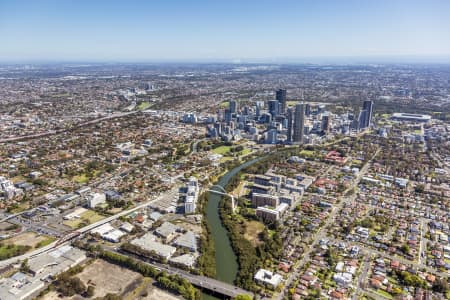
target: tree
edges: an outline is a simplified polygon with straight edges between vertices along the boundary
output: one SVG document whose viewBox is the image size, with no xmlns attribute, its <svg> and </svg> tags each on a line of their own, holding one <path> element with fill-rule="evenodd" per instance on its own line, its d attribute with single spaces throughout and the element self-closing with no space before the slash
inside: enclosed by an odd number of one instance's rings
<svg viewBox="0 0 450 300">
<path fill-rule="evenodd" d="M 410 248 L 407 244 L 403 244 L 405 245 L 402 245 L 401 250 L 404 254 L 409 254 L 410 250 Z"/>
<path fill-rule="evenodd" d="M 24 259 L 26 260 L 22 261 L 20 269 L 21 273 L 22 272 L 28 273 L 30 269 L 28 262 L 28 259 Z"/>
<path fill-rule="evenodd" d="M 415 192 L 418 193 L 422 193 L 424 191 L 425 187 L 423 184 L 418 184 L 415 188 Z"/>
<path fill-rule="evenodd" d="M 450 286 L 448 282 L 445 279 L 437 278 L 433 285 L 432 289 L 436 292 L 445 293 L 449 291 L 450 291 Z"/>
</svg>

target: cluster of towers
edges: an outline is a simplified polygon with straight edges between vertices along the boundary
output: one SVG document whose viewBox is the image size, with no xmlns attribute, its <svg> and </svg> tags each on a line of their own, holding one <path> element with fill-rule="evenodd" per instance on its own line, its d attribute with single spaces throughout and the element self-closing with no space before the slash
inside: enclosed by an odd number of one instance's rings
<svg viewBox="0 0 450 300">
<path fill-rule="evenodd" d="M 239 103 L 235 100 L 230 100 L 228 104 L 228 108 L 224 110 L 219 110 L 217 118 L 212 121 L 208 121 L 208 136 L 213 137 L 220 137 L 226 141 L 237 140 L 241 138 L 251 139 L 260 142 L 264 141 L 265 143 L 272 144 L 284 143 L 289 144 L 296 144 L 313 143 L 321 138 L 331 132 L 336 132 L 348 134 L 352 131 L 356 131 L 363 130 L 371 126 L 371 120 L 373 112 L 373 102 L 369 100 L 364 102 L 361 112 L 356 116 L 350 113 L 338 115 L 333 114 L 325 110 L 325 104 L 318 104 L 314 106 L 308 103 L 298 103 L 294 106 L 288 107 L 287 98 L 287 94 L 285 89 L 278 89 L 275 93 L 275 99 L 267 101 L 255 101 L 254 105 L 245 105 L 239 108 Z M 264 134 L 259 133 L 261 129 L 264 130 Z M 256 124 L 266 125 L 266 127 L 260 126 Z"/>
<path fill-rule="evenodd" d="M 269 101 L 269 111 L 275 118 L 275 115 L 281 115 L 287 117 L 287 142 L 296 144 L 300 144 L 304 142 L 304 134 L 305 112 L 306 105 L 303 103 L 296 104 L 294 108 L 287 108 L 286 91 L 285 89 L 280 89 L 276 91 L 276 100 Z M 271 110 L 271 106 L 272 107 L 278 110 L 273 111 Z"/>
</svg>

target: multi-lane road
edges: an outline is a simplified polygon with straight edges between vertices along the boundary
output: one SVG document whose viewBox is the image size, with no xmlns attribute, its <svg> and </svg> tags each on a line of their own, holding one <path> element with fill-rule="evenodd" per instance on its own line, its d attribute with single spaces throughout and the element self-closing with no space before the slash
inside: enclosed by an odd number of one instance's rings
<svg viewBox="0 0 450 300">
<path fill-rule="evenodd" d="M 137 206 L 121 212 L 112 216 L 106 218 L 77 230 L 80 234 L 85 233 L 93 229 L 126 215 L 146 207 L 155 202 L 159 201 L 162 198 L 167 196 L 165 195 L 174 193 L 174 189 L 177 191 L 179 189 L 176 187 L 161 195 L 155 199 L 148 201 Z M 19 256 L 14 257 L 6 260 L 0 261 L 0 268 L 8 265 L 14 263 L 30 258 L 43 253 L 51 250 L 58 245 L 58 240 L 44 247 L 37 249 Z"/>
<path fill-rule="evenodd" d="M 45 132 L 27 135 L 21 136 L 12 137 L 0 139 L 0 143 L 5 143 L 25 140 L 34 139 L 50 136 L 70 131 L 74 129 L 79 128 L 98 123 L 103 121 L 122 117 L 138 113 L 141 111 L 133 111 L 131 112 L 124 112 L 116 113 L 103 117 L 85 122 L 78 124 L 66 129 L 50 130 Z"/>
</svg>

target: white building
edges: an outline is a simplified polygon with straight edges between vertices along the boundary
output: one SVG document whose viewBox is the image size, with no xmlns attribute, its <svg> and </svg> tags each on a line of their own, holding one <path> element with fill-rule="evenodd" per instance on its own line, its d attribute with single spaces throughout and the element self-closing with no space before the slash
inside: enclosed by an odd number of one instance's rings
<svg viewBox="0 0 450 300">
<path fill-rule="evenodd" d="M 346 287 L 350 285 L 353 279 L 353 278 L 352 274 L 345 272 L 341 272 L 333 275 L 333 280 L 339 285 Z"/>
<path fill-rule="evenodd" d="M 275 288 L 280 284 L 282 280 L 282 276 L 280 275 L 264 269 L 259 269 L 255 275 L 254 278 L 258 283 L 266 285 L 269 285 Z"/>
<path fill-rule="evenodd" d="M 274 209 L 267 207 L 258 207 L 256 210 L 256 215 L 265 221 L 274 222 L 274 221 L 278 221 L 288 209 L 289 205 L 285 203 L 282 203 L 279 205 Z"/>
<path fill-rule="evenodd" d="M 119 242 L 121 237 L 125 235 L 125 233 L 113 227 L 108 223 L 105 224 L 92 230 L 92 233 L 96 233 L 100 235 L 103 239 L 112 242 L 117 243 Z"/>
<path fill-rule="evenodd" d="M 106 202 L 106 195 L 103 193 L 91 193 L 86 197 L 87 199 L 87 203 L 89 207 L 90 208 L 94 208 L 98 205 Z"/>
<path fill-rule="evenodd" d="M 6 199 L 10 199 L 22 193 L 22 190 L 19 189 L 15 187 L 14 186 L 11 181 L 2 176 L 0 176 L 0 196 L 2 196 Z"/>
<path fill-rule="evenodd" d="M 186 188 L 185 201 L 184 207 L 186 215 L 187 214 L 195 213 L 196 209 L 196 204 L 198 199 L 199 189 L 198 182 L 197 178 L 193 177 L 189 178 Z"/>
</svg>

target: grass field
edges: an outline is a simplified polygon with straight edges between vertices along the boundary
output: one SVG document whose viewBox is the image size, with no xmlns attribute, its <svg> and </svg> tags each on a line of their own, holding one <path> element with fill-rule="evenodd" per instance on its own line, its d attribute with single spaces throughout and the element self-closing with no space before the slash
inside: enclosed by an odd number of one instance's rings
<svg viewBox="0 0 450 300">
<path fill-rule="evenodd" d="M 231 148 L 231 146 L 220 146 L 216 148 L 211 151 L 216 154 L 220 154 L 222 155 L 228 152 Z"/>
<path fill-rule="evenodd" d="M 301 156 L 310 157 L 312 157 L 313 156 L 315 152 L 311 150 L 302 150 L 300 153 Z"/>
<path fill-rule="evenodd" d="M 1 241 L 1 243 L 7 245 L 24 246 L 28 246 L 32 248 L 39 248 L 44 246 L 54 241 L 54 238 L 49 237 L 44 235 L 40 235 L 34 232 L 24 232 L 17 235 L 7 239 Z"/>
<path fill-rule="evenodd" d="M 13 257 L 18 256 L 24 254 L 30 250 L 32 250 L 30 246 L 17 245 L 9 244 L 1 244 L 0 247 L 0 260 L 4 260 Z"/>
<path fill-rule="evenodd" d="M 373 292 L 383 297 L 384 298 L 389 299 L 393 299 L 392 295 L 385 291 L 380 289 L 377 290 Z"/>
<path fill-rule="evenodd" d="M 246 148 L 242 151 L 241 152 L 240 156 L 244 156 L 249 154 L 252 153 L 252 150 L 248 148 Z"/>
<path fill-rule="evenodd" d="M 54 237 L 47 237 L 46 239 L 39 242 L 35 245 L 35 249 L 44 247 L 50 244 L 57 239 L 53 238 Z"/>
<path fill-rule="evenodd" d="M 21 202 L 23 203 L 19 203 L 19 204 L 15 209 L 14 207 L 11 211 L 11 213 L 18 213 L 29 209 L 30 208 L 29 203 L 25 202 Z"/>
<path fill-rule="evenodd" d="M 52 237 L 42 235 L 32 232 L 24 232 L 17 235 L 7 239 L 0 241 L 0 260 L 6 259 L 23 254 L 34 249 L 40 248 L 45 246 L 56 240 Z"/>
<path fill-rule="evenodd" d="M 261 243 L 259 239 L 259 234 L 263 231 L 265 227 L 263 223 L 256 221 L 248 221 L 250 222 L 246 222 L 246 227 L 244 237 L 248 240 L 254 245 L 257 245 Z"/>
<path fill-rule="evenodd" d="M 233 160 L 233 157 L 223 157 L 221 158 L 220 159 L 220 163 L 223 163 L 224 162 Z"/>
<path fill-rule="evenodd" d="M 88 210 L 81 214 L 79 219 L 68 220 L 63 222 L 63 224 L 72 228 L 75 229 L 79 228 L 80 224 L 84 223 L 89 224 L 95 223 L 95 222 L 99 221 L 105 217 L 100 215 L 94 211 L 90 210 Z"/>
<path fill-rule="evenodd" d="M 84 174 L 79 175 L 75 176 L 71 179 L 76 182 L 82 184 L 87 183 L 89 181 L 89 177 L 88 177 Z"/>
<path fill-rule="evenodd" d="M 149 102 L 142 102 L 137 106 L 137 110 L 144 110 L 148 109 L 151 105 Z"/>
</svg>

